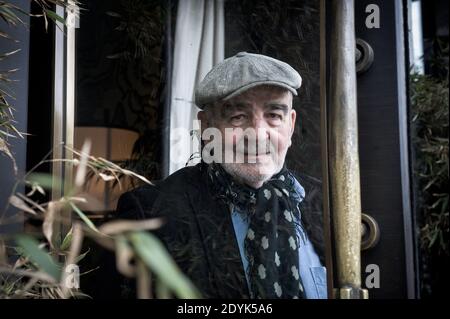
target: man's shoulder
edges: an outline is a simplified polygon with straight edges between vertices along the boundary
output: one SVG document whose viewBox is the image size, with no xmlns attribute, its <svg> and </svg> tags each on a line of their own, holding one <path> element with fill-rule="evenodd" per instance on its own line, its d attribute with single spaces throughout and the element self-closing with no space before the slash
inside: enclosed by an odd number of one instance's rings
<svg viewBox="0 0 450 319">
<path fill-rule="evenodd" d="M 188 189 L 195 188 L 199 188 L 202 183 L 202 173 L 204 169 L 202 164 L 197 164 L 199 165 L 186 167 L 180 169 L 162 180 L 156 181 L 152 185 L 147 184 L 136 188 L 121 195 L 118 202 L 117 209 L 117 217 L 130 219 L 142 219 L 148 217 L 150 211 L 155 203 L 159 199 L 170 198 L 176 200 L 182 200 L 183 196 L 182 196 Z"/>
<path fill-rule="evenodd" d="M 198 188 L 204 185 L 204 175 L 206 168 L 206 164 L 200 163 L 194 166 L 188 166 L 180 169 L 170 175 L 162 181 L 158 182 L 157 187 L 160 191 L 163 191 L 169 194 L 174 193 L 183 192 L 187 189 L 194 188 Z"/>
<path fill-rule="evenodd" d="M 178 170 L 162 180 L 158 180 L 150 184 L 146 184 L 142 186 L 136 188 L 123 194 L 122 196 L 126 196 L 147 197 L 153 193 L 168 192 L 172 191 L 174 192 L 181 191 L 185 190 L 187 186 L 194 187 L 198 186 L 202 183 L 202 179 L 201 175 L 203 170 L 203 165 L 199 164 L 195 166 L 184 167 Z"/>
</svg>

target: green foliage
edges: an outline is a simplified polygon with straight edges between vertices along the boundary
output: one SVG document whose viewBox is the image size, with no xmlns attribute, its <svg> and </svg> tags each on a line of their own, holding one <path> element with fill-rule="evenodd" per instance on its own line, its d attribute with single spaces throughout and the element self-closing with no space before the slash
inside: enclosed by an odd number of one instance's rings
<svg viewBox="0 0 450 319">
<path fill-rule="evenodd" d="M 0 70 L 0 151 L 11 159 L 13 163 L 15 174 L 17 171 L 15 160 L 10 149 L 9 139 L 18 137 L 23 138 L 23 133 L 16 128 L 16 123 L 14 120 L 14 106 L 9 103 L 8 100 L 14 100 L 13 90 L 9 86 L 14 80 L 10 77 L 18 69 L 14 68 L 9 70 Z M 0 4 L 0 17 L 9 27 L 28 27 L 22 19 L 29 14 L 17 6 L 7 2 L 2 1 Z M 65 7 L 69 6 L 64 0 L 33 0 L 39 5 L 42 10 L 42 14 L 35 16 L 44 18 L 46 27 L 48 26 L 48 19 L 64 23 L 64 19 L 50 9 L 55 4 Z M 20 51 L 20 49 L 9 52 L 0 52 L 0 61 L 5 59 L 14 54 Z M 10 37 L 4 30 L 0 30 L 0 39 L 8 41 L 18 42 Z M 72 2 L 77 4 L 77 1 Z"/>
<path fill-rule="evenodd" d="M 93 171 L 95 176 L 109 183 L 116 182 L 121 175 L 133 177 L 148 184 L 152 184 L 147 179 L 129 170 L 121 168 L 115 164 L 104 159 L 89 156 L 89 147 L 80 151 L 67 147 L 66 152 L 72 152 L 73 159 L 55 160 L 77 168 L 74 182 L 65 196 L 45 203 L 39 203 L 29 198 L 35 193 L 43 194 L 45 189 L 52 189 L 51 175 L 36 174 L 30 171 L 19 182 L 35 188 L 26 195 L 15 192 L 15 186 L 9 203 L 24 212 L 28 218 L 42 220 L 42 230 L 33 236 L 29 234 L 20 234 L 14 238 L 17 246 L 13 248 L 14 255 L 5 251 L 6 237 L 0 236 L 0 298 L 54 298 L 87 297 L 78 290 L 65 288 L 65 270 L 67 265 L 76 264 L 87 255 L 88 251 L 80 254 L 82 239 L 86 236 L 91 238 L 106 249 L 114 250 L 117 256 L 117 268 L 123 275 L 136 278 L 139 287 L 138 298 L 149 298 L 151 289 L 150 274 L 154 274 L 156 297 L 167 298 L 174 296 L 181 298 L 200 298 L 199 292 L 191 282 L 181 271 L 160 241 L 148 231 L 160 227 L 161 222 L 155 219 L 139 221 L 111 221 L 97 227 L 75 203 L 87 201 L 83 196 L 85 192 L 87 170 Z M 62 225 L 72 226 L 60 244 L 54 241 L 55 234 L 60 235 Z M 68 209 L 74 212 L 72 219 L 68 219 L 64 213 Z M 4 215 L 0 215 L 0 226 L 4 221 Z M 9 264 L 8 260 L 16 260 L 14 265 Z M 39 163 L 46 163 L 46 158 Z M 136 261 L 136 266 L 131 265 Z"/>
<path fill-rule="evenodd" d="M 159 289 L 166 291 L 171 290 L 175 293 L 178 298 L 200 298 L 200 294 L 190 281 L 180 270 L 176 264 L 158 239 L 150 233 L 142 232 L 135 232 L 129 235 L 130 240 L 135 249 L 137 254 L 142 260 L 160 279 L 160 284 Z M 163 289 L 164 285 L 167 289 Z M 160 292 L 164 294 L 167 292 Z"/>
<path fill-rule="evenodd" d="M 420 196 L 420 219 L 422 220 L 420 241 L 423 249 L 429 253 L 434 249 L 440 254 L 449 255 L 449 211 L 448 207 L 449 197 L 448 190 L 449 166 L 448 157 L 449 146 L 448 131 L 448 102 L 449 95 L 448 86 L 448 78 L 441 80 L 426 75 L 412 74 L 411 79 L 412 125 L 414 130 L 413 137 L 413 142 L 416 158 L 414 172 L 418 185 Z"/>
<path fill-rule="evenodd" d="M 41 269 L 42 270 L 49 275 L 56 281 L 60 280 L 61 271 L 61 267 L 52 257 L 49 252 L 40 247 L 40 243 L 34 238 L 30 236 L 21 234 L 16 237 L 16 241 L 18 245 L 23 251 L 23 256 L 30 259 L 35 265 L 37 269 Z"/>
<path fill-rule="evenodd" d="M 99 229 L 75 203 L 87 200 L 80 195 L 84 190 L 87 169 L 96 177 L 108 182 L 118 182 L 121 176 L 133 177 L 143 183 L 152 184 L 145 177 L 101 158 L 96 158 L 89 155 L 89 145 L 80 152 L 67 147 L 65 151 L 72 154 L 73 159 L 58 159 L 66 168 L 70 165 L 77 169 L 73 185 L 66 185 L 68 190 L 64 196 L 45 203 L 36 202 L 30 198 L 33 194 L 45 195 L 45 189 L 49 190 L 61 183 L 52 176 L 33 172 L 38 166 L 48 161 L 47 157 L 25 174 L 24 178 L 16 183 L 11 194 L 9 204 L 19 209 L 26 217 L 42 221 L 42 231 L 37 234 L 20 234 L 14 237 L 16 246 L 6 247 L 9 237 L 0 235 L 0 298 L 64 298 L 84 296 L 81 292 L 65 286 L 65 270 L 67 265 L 77 264 L 89 251 L 80 253 L 83 236 L 89 236 L 105 248 L 114 250 L 120 257 L 123 273 L 128 276 L 134 276 L 140 287 L 150 291 L 150 272 L 156 273 L 156 291 L 158 297 L 169 297 L 173 294 L 182 298 L 199 298 L 200 294 L 187 277 L 183 274 L 159 240 L 149 233 L 143 231 L 159 227 L 160 223 L 150 220 L 136 223 L 121 221 L 105 223 Z M 117 31 L 126 31 L 134 45 L 134 52 L 125 52 L 124 56 L 147 57 L 148 44 L 154 42 L 151 31 L 162 26 L 152 23 L 161 19 L 152 19 L 150 11 L 143 10 L 154 3 L 146 1 L 136 1 L 131 4 L 124 2 L 126 16 L 111 15 L 123 19 Z M 13 107 L 8 103 L 7 98 L 14 99 L 6 85 L 13 81 L 8 76 L 16 70 L 8 70 L 0 73 L 0 150 L 14 161 L 7 138 L 24 137 L 16 128 L 13 115 Z M 44 17 L 46 29 L 50 18 L 53 22 L 65 23 L 64 19 L 52 11 L 53 5 L 59 5 L 67 9 L 73 4 L 79 4 L 76 0 L 68 2 L 61 0 L 33 0 L 42 8 L 42 14 L 37 16 Z M 26 25 L 20 17 L 28 14 L 18 7 L 4 2 L 0 2 L 0 17 L 10 26 Z M 60 234 L 63 225 L 71 227 L 60 244 L 56 244 L 52 239 Z M 19 182 L 29 186 L 33 189 L 26 195 L 15 192 Z M 23 223 L 18 214 L 8 221 L 5 217 L 4 212 L 0 212 L 0 226 L 10 221 Z M 79 219 L 70 220 L 65 213 L 68 209 L 75 212 Z M 20 50 L 0 54 L 0 60 L 7 58 Z M 6 33 L 0 30 L 0 37 L 14 41 Z M 138 290 L 138 297 L 146 298 L 150 295 Z M 138 267 L 131 267 L 132 260 L 137 260 Z M 15 263 L 9 264 L 12 259 Z"/>
</svg>

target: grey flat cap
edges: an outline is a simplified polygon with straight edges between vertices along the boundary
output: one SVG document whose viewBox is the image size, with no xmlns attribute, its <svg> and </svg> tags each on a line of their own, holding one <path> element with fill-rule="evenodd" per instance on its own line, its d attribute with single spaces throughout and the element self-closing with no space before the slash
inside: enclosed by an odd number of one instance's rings
<svg viewBox="0 0 450 319">
<path fill-rule="evenodd" d="M 297 95 L 297 89 L 301 87 L 302 79 L 299 73 L 286 63 L 264 55 L 241 52 L 234 56 L 226 59 L 215 66 L 213 68 L 198 85 L 195 91 L 195 102 L 198 107 L 202 109 L 208 104 L 221 100 L 225 100 L 237 95 L 253 87 L 260 85 L 273 85 L 285 88 Z"/>
</svg>

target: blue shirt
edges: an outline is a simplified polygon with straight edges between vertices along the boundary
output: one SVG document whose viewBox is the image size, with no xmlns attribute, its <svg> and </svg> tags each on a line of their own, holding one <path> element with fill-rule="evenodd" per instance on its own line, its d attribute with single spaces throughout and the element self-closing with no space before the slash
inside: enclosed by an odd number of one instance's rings
<svg viewBox="0 0 450 319">
<path fill-rule="evenodd" d="M 316 253 L 312 244 L 308 238 L 302 227 L 298 227 L 297 230 L 300 238 L 299 249 L 299 267 L 301 279 L 304 287 L 304 291 L 307 299 L 327 299 L 326 269 L 322 265 L 317 254 Z M 244 270 L 248 268 L 248 261 L 245 255 L 244 248 L 244 242 L 249 225 L 249 223 L 244 214 L 240 213 L 236 208 L 231 205 L 232 220 Z M 295 183 L 295 187 L 297 194 L 300 198 L 304 198 L 305 191 L 298 181 L 291 175 Z M 245 272 L 248 286 L 250 287 L 249 280 L 247 272 Z"/>
</svg>

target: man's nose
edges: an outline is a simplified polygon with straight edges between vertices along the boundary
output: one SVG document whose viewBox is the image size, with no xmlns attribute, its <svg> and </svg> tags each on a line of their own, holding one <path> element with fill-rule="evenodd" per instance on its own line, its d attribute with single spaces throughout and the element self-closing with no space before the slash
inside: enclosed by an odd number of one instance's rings
<svg viewBox="0 0 450 319">
<path fill-rule="evenodd" d="M 253 119 L 252 123 L 252 127 L 255 131 L 255 135 L 256 141 L 257 144 L 259 139 L 265 140 L 269 140 L 270 139 L 270 135 L 269 130 L 270 126 L 269 125 L 263 116 L 259 116 L 254 118 Z"/>
</svg>

